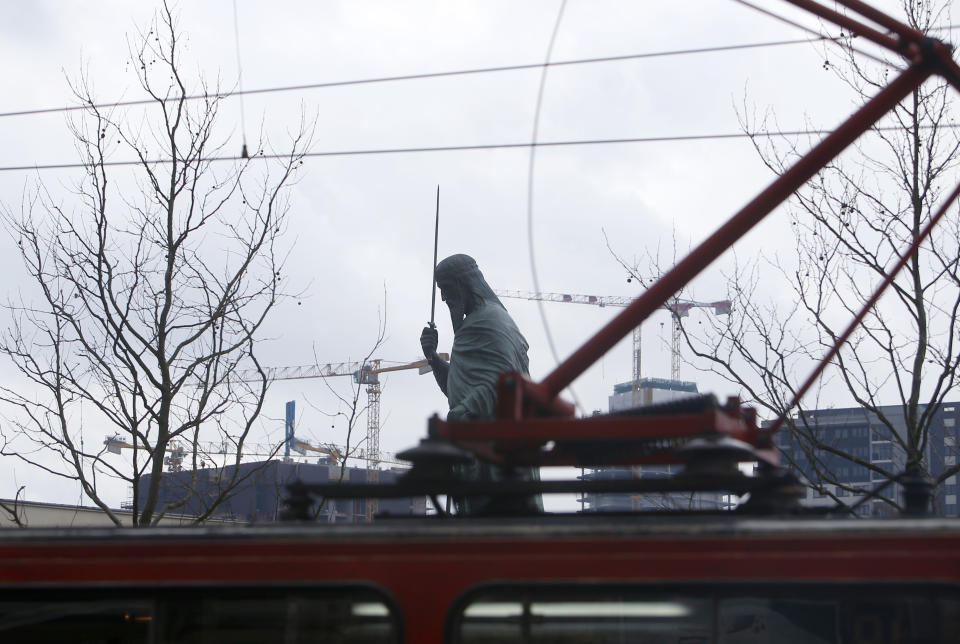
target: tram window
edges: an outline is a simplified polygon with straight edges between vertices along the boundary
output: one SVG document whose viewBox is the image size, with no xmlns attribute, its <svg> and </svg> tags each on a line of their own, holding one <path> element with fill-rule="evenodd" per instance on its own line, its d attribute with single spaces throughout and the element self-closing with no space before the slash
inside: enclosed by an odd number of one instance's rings
<svg viewBox="0 0 960 644">
<path fill-rule="evenodd" d="M 478 590 L 467 596 L 450 620 L 450 641 L 457 644 L 528 644 L 553 643 L 604 644 L 616 642 L 716 644 L 942 644 L 960 642 L 960 592 L 953 588 L 912 585 L 762 584 L 670 586 L 668 590 L 631 586 L 600 585 L 505 587 Z"/>
<path fill-rule="evenodd" d="M 135 600 L 84 598 L 75 596 L 58 601 L 32 600 L 0 600 L 0 642 L 114 642 L 121 644 L 149 642 L 155 605 L 151 601 Z"/>
<path fill-rule="evenodd" d="M 463 610 L 458 621 L 454 641 L 460 644 L 526 643 L 577 644 L 609 644 L 631 642 L 706 644 L 711 641 L 712 615 L 709 598 L 703 597 L 639 594 L 626 591 L 602 591 L 585 593 L 581 590 L 546 590 L 541 592 L 519 593 L 508 591 L 477 596 Z"/>
<path fill-rule="evenodd" d="M 319 642 L 334 644 L 396 643 L 400 641 L 400 619 L 383 594 L 367 588 L 255 589 L 192 588 L 176 590 L 112 590 L 34 591 L 18 594 L 17 598 L 0 596 L 0 642 L 74 642 L 132 644 L 159 642 L 174 644 L 217 643 Z"/>
</svg>

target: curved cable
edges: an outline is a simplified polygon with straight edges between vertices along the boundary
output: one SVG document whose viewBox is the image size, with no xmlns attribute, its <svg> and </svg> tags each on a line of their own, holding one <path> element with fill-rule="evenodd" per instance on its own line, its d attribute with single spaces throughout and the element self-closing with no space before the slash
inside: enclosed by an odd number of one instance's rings
<svg viewBox="0 0 960 644">
<path fill-rule="evenodd" d="M 540 80 L 535 108 L 528 165 L 527 190 L 527 213 L 528 253 L 533 284 L 535 292 L 540 293 L 541 291 L 535 255 L 534 234 L 534 181 L 536 162 L 537 143 L 544 90 L 552 53 L 562 20 L 566 5 L 566 0 L 561 0 L 553 30 L 550 38 L 541 72 Z M 557 365 L 561 364 L 546 314 L 543 301 L 537 300 L 538 310 L 550 351 Z M 572 386 L 568 386 L 568 390 L 573 398 L 577 408 L 583 413 L 583 408 Z"/>
</svg>

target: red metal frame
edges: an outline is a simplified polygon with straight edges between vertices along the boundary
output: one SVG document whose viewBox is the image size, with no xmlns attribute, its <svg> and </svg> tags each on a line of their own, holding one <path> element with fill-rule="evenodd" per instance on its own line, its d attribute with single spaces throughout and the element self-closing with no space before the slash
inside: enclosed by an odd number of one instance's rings
<svg viewBox="0 0 960 644">
<path fill-rule="evenodd" d="M 786 0 L 791 3 L 904 57 L 911 65 L 765 189 L 572 354 L 539 384 L 518 373 L 504 374 L 499 382 L 497 420 L 488 422 L 466 421 L 434 424 L 435 430 L 452 440 L 477 445 L 481 437 L 501 443 L 501 451 L 536 441 L 554 440 L 573 431 L 585 436 L 601 437 L 593 432 L 603 426 L 605 438 L 622 435 L 644 436 L 649 423 L 636 417 L 612 417 L 608 426 L 591 419 L 579 419 L 571 426 L 561 423 L 545 423 L 537 417 L 573 417 L 575 408 L 558 395 L 588 368 L 721 255 L 818 172 L 933 74 L 941 75 L 954 87 L 960 90 L 960 69 L 950 56 L 950 48 L 858 0 L 835 0 L 839 4 L 890 33 L 885 33 L 856 18 L 842 14 L 814 0 Z M 916 241 L 906 251 L 871 298 L 799 390 L 789 410 L 800 400 L 903 266 L 907 258 L 916 250 L 960 193 L 959 185 Z M 687 435 L 683 419 L 670 417 L 670 435 Z M 713 430 L 742 438 L 744 432 L 720 422 Z M 748 438 L 768 440 L 754 433 Z M 774 430 L 784 421 L 781 417 L 774 425 Z"/>
<path fill-rule="evenodd" d="M 682 462 L 676 454 L 660 452 L 631 455 L 627 445 L 632 441 L 639 443 L 661 439 L 686 439 L 721 433 L 756 447 L 762 460 L 774 465 L 778 462 L 773 446 L 771 430 L 757 427 L 755 409 L 741 407 L 739 399 L 731 398 L 724 407 L 710 407 L 701 411 L 670 414 L 668 424 L 661 415 L 627 416 L 598 416 L 580 419 L 547 417 L 528 419 L 504 418 L 484 421 L 448 422 L 432 417 L 429 424 L 429 437 L 449 440 L 469 449 L 489 461 L 519 465 L 560 466 L 579 466 L 584 463 L 566 443 L 614 441 L 621 445 L 621 454 L 614 454 L 608 464 L 661 464 Z"/>
</svg>

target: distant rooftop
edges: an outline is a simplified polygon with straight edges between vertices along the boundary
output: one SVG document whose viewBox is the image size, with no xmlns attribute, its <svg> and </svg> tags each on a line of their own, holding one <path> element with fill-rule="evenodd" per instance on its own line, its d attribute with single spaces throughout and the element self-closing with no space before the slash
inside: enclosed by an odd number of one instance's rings
<svg viewBox="0 0 960 644">
<path fill-rule="evenodd" d="M 691 381 L 683 381 L 659 378 L 641 378 L 640 383 L 641 390 L 645 388 L 694 393 L 698 392 L 696 383 Z M 633 381 L 622 383 L 614 384 L 614 394 L 628 393 L 633 390 L 634 385 Z"/>
</svg>

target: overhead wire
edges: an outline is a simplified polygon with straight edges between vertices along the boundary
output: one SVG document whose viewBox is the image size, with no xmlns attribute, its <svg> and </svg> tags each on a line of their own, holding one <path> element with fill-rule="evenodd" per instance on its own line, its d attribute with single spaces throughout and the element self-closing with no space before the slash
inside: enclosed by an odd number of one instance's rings
<svg viewBox="0 0 960 644">
<path fill-rule="evenodd" d="M 242 90 L 242 81 L 238 91 L 224 93 L 219 96 L 230 97 L 329 88 L 381 83 L 396 82 L 479 74 L 540 69 L 545 65 L 549 67 L 558 67 L 687 55 L 730 52 L 734 51 L 806 44 L 818 41 L 848 42 L 850 36 L 829 36 L 745 0 L 733 0 L 806 32 L 813 38 L 804 38 L 656 51 L 631 54 L 509 65 L 376 77 L 338 81 L 330 81 Z M 154 99 L 133 100 L 18 110 L 0 113 L 0 118 L 36 115 L 76 111 L 91 108 L 101 109 L 147 105 L 156 103 Z M 960 23 L 928 28 L 931 31 L 946 31 L 960 29 Z M 184 100 L 201 100 L 210 98 L 210 93 L 187 95 Z M 886 62 L 869 53 L 854 49 L 859 53 L 881 62 Z M 238 77 L 243 75 L 239 68 L 239 57 L 238 53 Z M 237 28 L 235 15 L 235 33 Z"/>
<path fill-rule="evenodd" d="M 242 90 L 213 95 L 225 98 L 263 94 L 321 89 L 461 76 L 539 69 L 545 65 L 543 63 L 521 64 L 431 72 L 301 84 Z M 676 56 L 728 52 L 733 51 L 805 44 L 812 42 L 810 38 L 797 39 L 657 51 L 632 54 L 554 61 L 545 63 L 547 67 L 572 66 Z M 141 106 L 155 104 L 156 99 L 137 99 L 133 100 L 98 103 L 88 103 L 58 107 L 27 109 L 5 112 L 0 112 L 0 118 L 28 116 L 77 111 L 91 108 L 100 109 Z M 182 97 L 188 101 L 210 99 L 210 92 Z M 833 37 L 818 36 L 815 40 L 841 40 Z"/>
<path fill-rule="evenodd" d="M 739 3 L 807 32 L 811 37 L 807 38 L 645 52 L 633 54 L 487 67 L 303 84 L 246 90 L 242 89 L 242 73 L 240 69 L 238 24 L 235 16 L 234 23 L 237 53 L 239 91 L 221 94 L 224 98 L 237 96 L 361 85 L 535 69 L 545 70 L 556 67 L 685 55 L 692 55 L 794 45 L 822 41 L 849 41 L 849 36 L 831 37 L 745 0 L 734 0 Z M 636 137 L 538 142 L 524 142 L 443 146 L 426 146 L 309 152 L 302 157 L 333 157 L 489 150 L 497 149 L 551 147 L 617 144 L 697 141 L 748 138 L 779 135 L 789 136 L 796 135 L 828 134 L 830 130 L 806 130 L 774 132 Z M 0 118 L 67 112 L 93 108 L 98 109 L 147 105 L 155 103 L 154 98 L 106 103 L 89 103 L 71 106 L 0 112 Z M 50 163 L 46 164 L 19 164 L 0 167 L 0 172 L 67 169 L 88 167 L 83 163 Z M 239 161 L 249 157 L 242 151 L 240 156 L 211 157 L 204 160 L 216 162 Z M 104 161 L 104 166 L 132 166 L 141 164 L 139 160 Z M 286 155 L 265 154 L 261 151 L 251 156 L 267 159 L 282 158 Z M 185 96 L 184 100 L 209 99 L 210 93 Z M 146 161 L 152 165 L 170 161 L 163 158 Z M 959 25 L 947 25 L 933 30 L 950 30 Z M 881 60 L 865 52 L 854 50 L 876 60 Z M 241 100 L 241 120 L 244 115 Z"/>
<path fill-rule="evenodd" d="M 801 44 L 822 41 L 838 42 L 849 38 L 828 36 L 744 0 L 735 1 L 774 17 L 809 33 L 812 38 L 795 39 L 645 52 L 633 54 L 487 67 L 303 84 L 243 90 L 242 85 L 242 72 L 240 68 L 238 26 L 236 16 L 234 21 L 237 55 L 239 91 L 218 95 L 225 98 L 259 94 L 362 85 L 524 70 L 568 66 L 675 56 L 713 53 Z M 578 140 L 543 142 L 527 142 L 442 146 L 430 146 L 311 152 L 302 156 L 309 157 L 353 156 L 525 148 L 614 144 L 695 141 L 741 138 L 772 135 L 768 133 L 731 133 L 725 134 L 691 135 Z M 98 109 L 147 105 L 156 103 L 153 98 L 105 103 L 91 103 L 69 106 L 0 112 L 0 118 L 68 112 L 92 108 Z M 84 163 L 50 163 L 46 164 L 19 164 L 0 167 L 0 172 L 67 169 L 87 167 Z M 797 130 L 777 133 L 782 135 L 825 134 L 830 130 Z M 241 155 L 209 158 L 204 160 L 218 162 L 248 159 L 242 148 Z M 141 164 L 139 160 L 103 162 L 105 166 L 131 166 Z M 197 100 L 209 98 L 210 93 L 185 96 L 183 100 Z M 285 156 L 261 153 L 252 155 L 264 159 L 279 158 Z M 170 162 L 164 158 L 146 161 L 152 164 Z M 952 29 L 958 25 L 948 25 L 937 29 Z M 243 119 L 243 105 L 241 100 L 241 119 Z"/>
<path fill-rule="evenodd" d="M 833 129 L 798 129 L 755 132 L 722 133 L 695 135 L 675 135 L 597 139 L 585 139 L 453 145 L 317 151 L 299 153 L 297 158 L 314 158 L 457 152 L 472 151 L 612 145 L 673 143 L 799 136 L 829 135 Z M 27 164 L 0 166 L 0 172 L 39 171 L 88 168 L 91 164 L 80 162 Z M 169 159 L 156 158 L 142 161 L 138 159 L 97 162 L 105 167 L 116 167 L 165 164 L 170 163 Z M 203 162 L 236 162 L 247 160 L 238 154 L 214 157 L 202 157 Z M 250 156 L 250 160 L 256 159 L 273 160 L 290 158 L 290 154 L 277 154 L 260 151 Z M 902 127 L 892 126 L 873 127 L 871 131 L 901 131 Z M 960 129 L 960 123 L 938 124 L 937 129 Z M 921 126 L 922 130 L 934 126 Z"/>
</svg>

